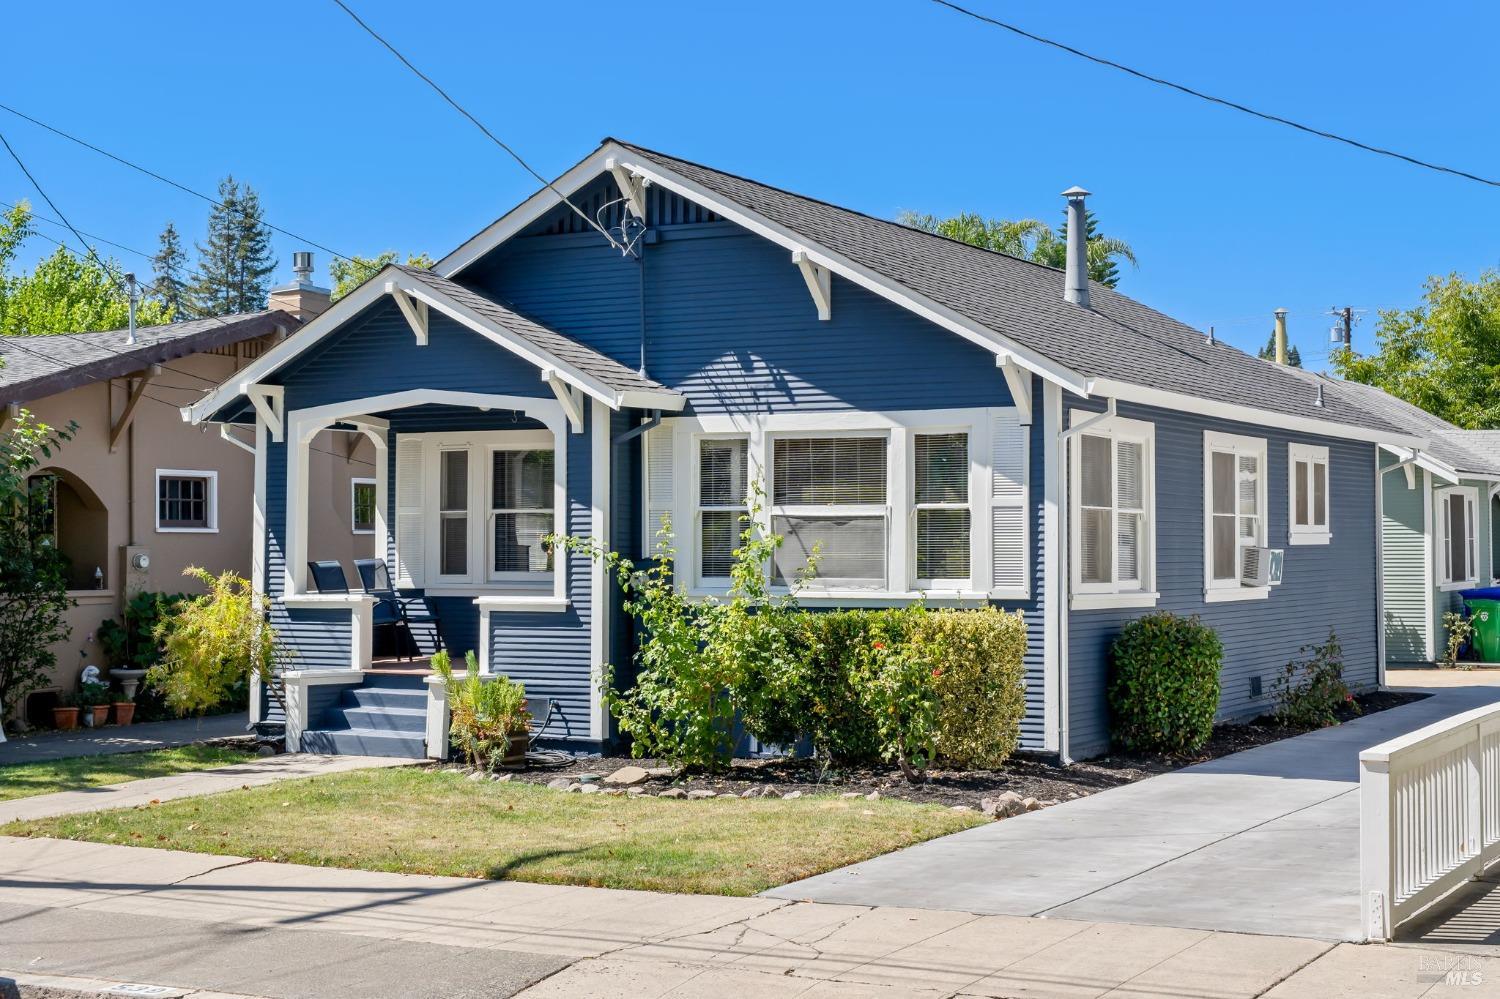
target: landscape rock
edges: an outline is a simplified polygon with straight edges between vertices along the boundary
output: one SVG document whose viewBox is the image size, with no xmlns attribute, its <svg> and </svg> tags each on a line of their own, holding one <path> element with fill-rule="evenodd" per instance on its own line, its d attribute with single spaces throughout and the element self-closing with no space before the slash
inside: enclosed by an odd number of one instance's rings
<svg viewBox="0 0 1500 999">
<path fill-rule="evenodd" d="M 489 777 L 492 782 L 509 782 L 513 780 L 514 775 L 510 773 L 502 773 L 498 774 L 493 774 Z"/>
<path fill-rule="evenodd" d="M 590 783 L 600 781 L 601 775 L 594 773 L 584 773 L 576 775 L 574 779 L 581 783 Z"/>
<path fill-rule="evenodd" d="M 487 776 L 486 772 L 476 770 L 470 773 L 469 772 L 467 779 L 471 781 L 479 781 L 484 780 Z"/>
<path fill-rule="evenodd" d="M 603 783 L 607 785 L 626 787 L 643 783 L 648 780 L 650 776 L 647 770 L 638 766 L 629 765 L 621 768 L 603 778 Z"/>
<path fill-rule="evenodd" d="M 256 753 L 258 757 L 268 757 L 277 755 L 274 747 L 270 745 L 264 744 L 257 748 Z"/>
<path fill-rule="evenodd" d="M 865 796 L 866 800 L 873 801 L 879 800 L 881 796 L 878 790 L 877 790 L 871 792 Z"/>
<path fill-rule="evenodd" d="M 587 783 L 578 785 L 578 790 L 584 794 L 591 794 L 598 793 L 601 789 L 596 783 Z"/>
<path fill-rule="evenodd" d="M 579 793 L 583 791 L 586 785 L 575 783 L 570 783 L 564 790 L 568 793 Z"/>
<path fill-rule="evenodd" d="M 557 777 L 548 782 L 547 787 L 559 790 L 568 790 L 574 783 L 570 778 L 562 777 Z"/>
<path fill-rule="evenodd" d="M 981 800 L 980 809 L 984 814 L 999 818 L 1006 818 L 1023 813 L 1028 810 L 1022 797 L 1014 791 L 1007 791 L 994 798 L 985 798 Z"/>
<path fill-rule="evenodd" d="M 668 766 L 669 767 L 659 767 L 645 768 L 645 772 L 649 778 L 665 778 L 669 779 L 675 776 L 677 772 L 676 768 Z"/>
<path fill-rule="evenodd" d="M 975 811 L 971 806 L 965 805 L 956 805 L 950 807 L 950 810 L 957 812 L 962 812 L 967 813 Z"/>
<path fill-rule="evenodd" d="M 758 788 L 751 788 L 747 789 L 738 796 L 742 798 L 751 798 L 760 796 L 758 793 Z"/>
<path fill-rule="evenodd" d="M 1023 799 L 1022 804 L 1026 811 L 1036 811 L 1043 807 L 1041 802 L 1037 799 L 1033 797 L 1027 797 Z"/>
<path fill-rule="evenodd" d="M 699 789 L 687 792 L 687 798 L 693 800 L 700 800 L 717 797 L 717 792 L 710 790 Z"/>
<path fill-rule="evenodd" d="M 840 797 L 844 799 L 852 799 L 861 798 L 865 796 L 862 792 L 845 792 L 840 794 Z"/>
<path fill-rule="evenodd" d="M 723 798 L 739 799 L 741 795 L 726 791 L 727 792 L 720 792 L 716 797 Z"/>
<path fill-rule="evenodd" d="M 630 796 L 639 796 L 645 793 L 644 789 L 640 787 L 631 787 L 626 789 L 626 794 Z"/>
<path fill-rule="evenodd" d="M 687 793 L 682 788 L 670 788 L 659 793 L 657 797 L 663 798 L 682 799 L 687 797 Z"/>
<path fill-rule="evenodd" d="M 793 800 L 802 798 L 804 793 L 800 790 L 794 790 L 783 795 L 782 796 L 783 800 Z"/>
<path fill-rule="evenodd" d="M 625 794 L 625 788 L 612 787 L 603 789 L 602 793 L 609 796 L 621 796 Z"/>
</svg>

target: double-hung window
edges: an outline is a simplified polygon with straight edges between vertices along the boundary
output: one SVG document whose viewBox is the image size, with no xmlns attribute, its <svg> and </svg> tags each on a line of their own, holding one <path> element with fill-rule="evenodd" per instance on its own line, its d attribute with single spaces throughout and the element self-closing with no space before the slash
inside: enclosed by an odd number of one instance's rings
<svg viewBox="0 0 1500 999">
<path fill-rule="evenodd" d="M 1113 417 L 1091 423 L 1071 441 L 1071 508 L 1073 557 L 1073 606 L 1085 609 L 1091 606 L 1148 606 L 1154 603 L 1154 424 Z M 1075 425 L 1094 418 L 1090 413 L 1074 413 Z"/>
<path fill-rule="evenodd" d="M 469 507 L 470 503 L 469 462 L 469 449 L 446 449 L 439 452 L 439 500 L 438 505 L 439 575 L 450 577 L 467 577 L 469 573 Z"/>
<path fill-rule="evenodd" d="M 1206 600 L 1244 599 L 1267 596 L 1268 588 L 1241 585 L 1247 549 L 1263 547 L 1267 544 L 1266 505 L 1266 439 L 1211 432 L 1205 432 Z"/>
<path fill-rule="evenodd" d="M 886 590 L 890 519 L 887 481 L 889 436 L 882 434 L 778 437 L 772 441 L 772 531 L 785 539 L 773 559 L 773 581 L 780 586 L 794 584 L 813 564 L 817 588 Z"/>
<path fill-rule="evenodd" d="M 971 534 L 969 434 L 964 432 L 913 435 L 913 455 L 912 474 L 914 490 L 915 544 L 915 574 L 918 588 L 966 588 L 970 585 Z"/>
<path fill-rule="evenodd" d="M 1436 494 L 1437 508 L 1435 512 L 1439 550 L 1436 554 L 1440 583 L 1445 588 L 1452 589 L 1476 585 L 1478 576 L 1476 515 L 1477 491 L 1470 487 L 1454 487 L 1437 490 Z"/>
<path fill-rule="evenodd" d="M 551 449 L 497 450 L 491 452 L 489 579 L 494 580 L 528 581 L 553 570 L 553 551 L 543 540 L 554 533 L 553 489 L 554 479 L 554 453 Z"/>
<path fill-rule="evenodd" d="M 748 512 L 748 440 L 743 437 L 731 438 L 702 438 L 698 443 L 697 508 L 698 582 L 712 586 L 727 586 L 743 526 L 741 520 Z"/>
<path fill-rule="evenodd" d="M 1331 538 L 1329 486 L 1329 460 L 1327 447 L 1291 443 L 1289 447 L 1289 497 L 1290 507 L 1288 539 L 1290 544 L 1328 544 Z"/>
</svg>

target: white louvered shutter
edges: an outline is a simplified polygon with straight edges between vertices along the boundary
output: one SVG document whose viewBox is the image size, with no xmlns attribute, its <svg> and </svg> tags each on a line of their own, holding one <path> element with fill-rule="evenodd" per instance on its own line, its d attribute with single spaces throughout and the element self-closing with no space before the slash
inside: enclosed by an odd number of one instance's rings
<svg viewBox="0 0 1500 999">
<path fill-rule="evenodd" d="M 1027 502 L 1028 428 L 1020 424 L 1015 409 L 996 412 L 991 425 L 992 475 L 991 502 L 992 530 L 992 585 L 995 590 L 1019 592 L 1028 589 Z"/>
<path fill-rule="evenodd" d="M 423 441 L 421 435 L 398 435 L 396 446 L 396 490 L 395 530 L 396 566 L 394 574 L 398 587 L 421 587 L 425 585 L 425 535 L 423 501 Z"/>
<path fill-rule="evenodd" d="M 644 434 L 645 462 L 646 519 L 642 541 L 643 549 L 647 555 L 655 551 L 664 518 L 671 519 L 674 537 L 679 536 L 684 526 L 675 523 L 675 480 L 674 435 L 670 425 L 663 423 Z"/>
</svg>

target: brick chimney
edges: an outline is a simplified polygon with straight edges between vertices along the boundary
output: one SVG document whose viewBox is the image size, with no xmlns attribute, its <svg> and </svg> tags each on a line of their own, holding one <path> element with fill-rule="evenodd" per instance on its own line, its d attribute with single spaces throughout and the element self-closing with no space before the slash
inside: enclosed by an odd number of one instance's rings
<svg viewBox="0 0 1500 999">
<path fill-rule="evenodd" d="M 331 304 L 331 293 L 329 289 L 312 284 L 313 254 L 309 251 L 295 251 L 293 255 L 294 281 L 271 289 L 267 308 L 286 311 L 305 322 L 327 310 Z"/>
</svg>

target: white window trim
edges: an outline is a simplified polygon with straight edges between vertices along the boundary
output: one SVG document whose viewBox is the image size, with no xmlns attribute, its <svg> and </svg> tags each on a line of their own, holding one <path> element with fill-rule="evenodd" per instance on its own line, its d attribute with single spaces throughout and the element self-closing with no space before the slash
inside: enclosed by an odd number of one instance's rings
<svg viewBox="0 0 1500 999">
<path fill-rule="evenodd" d="M 154 506 L 154 520 L 156 533 L 172 533 L 196 534 L 219 533 L 217 488 L 218 484 L 218 472 L 213 470 L 168 469 L 157 468 L 155 472 L 155 483 L 152 499 Z M 206 502 L 208 527 L 183 527 L 163 526 L 161 521 L 160 488 L 163 477 L 168 478 L 190 477 L 207 479 Z"/>
<path fill-rule="evenodd" d="M 1144 549 L 1139 582 L 1124 586 L 1117 583 L 1083 583 L 1082 578 L 1081 453 L 1080 434 L 1068 441 L 1068 495 L 1070 608 L 1081 610 L 1109 608 L 1148 608 L 1156 606 L 1159 596 L 1156 586 L 1155 427 L 1154 423 L 1119 417 L 1097 419 L 1099 414 L 1082 410 L 1072 410 L 1070 425 L 1079 425 L 1092 420 L 1084 434 L 1109 438 L 1112 447 L 1121 440 L 1140 444 L 1142 448 L 1143 509 L 1145 513 Z"/>
<path fill-rule="evenodd" d="M 437 432 L 410 435 L 422 439 L 423 469 L 424 548 L 429 554 L 424 590 L 435 595 L 491 595 L 501 592 L 512 594 L 523 600 L 551 595 L 554 602 L 566 600 L 566 557 L 560 553 L 554 557 L 554 568 L 549 581 L 544 574 L 506 574 L 500 579 L 491 572 L 490 491 L 491 454 L 500 450 L 552 449 L 554 453 L 554 533 L 566 533 L 566 436 L 547 429 L 507 431 Z M 437 571 L 441 566 L 441 518 L 437 515 L 441 481 L 441 452 L 467 449 L 470 455 L 467 509 L 469 522 L 467 573 L 448 575 Z M 522 579 L 533 575 L 544 578 Z"/>
<path fill-rule="evenodd" d="M 908 434 L 905 457 L 908 485 L 908 514 L 906 518 L 907 547 L 910 554 L 910 572 L 914 588 L 926 592 L 960 592 L 971 589 L 974 583 L 973 566 L 975 543 L 984 540 L 984 529 L 990 526 L 988 521 L 982 524 L 975 518 L 975 481 L 987 482 L 991 470 L 975 450 L 976 442 L 973 428 L 969 426 L 934 426 L 915 428 Z M 917 577 L 917 513 L 918 509 L 963 510 L 969 512 L 970 558 L 970 576 L 966 579 Z M 968 497 L 964 503 L 916 503 L 916 440 L 917 436 L 948 435 L 965 433 L 969 459 L 969 484 Z"/>
<path fill-rule="evenodd" d="M 372 478 L 359 477 L 350 479 L 350 493 L 351 533 L 355 535 L 371 535 L 375 534 L 374 523 L 374 516 L 372 512 L 372 527 L 365 529 L 357 528 L 357 500 L 358 486 L 367 485 L 373 489 L 377 487 L 376 479 Z M 381 499 L 377 494 L 375 498 L 377 508 Z"/>
<path fill-rule="evenodd" d="M 1288 545 L 1326 545 L 1331 542 L 1332 500 L 1331 467 L 1329 463 L 1329 451 L 1327 447 L 1292 442 L 1288 446 Z M 1311 514 L 1314 495 L 1314 477 L 1312 466 L 1321 464 L 1324 469 L 1324 524 L 1320 527 L 1313 524 L 1298 526 L 1296 516 L 1296 470 L 1299 463 L 1309 464 L 1308 488 L 1309 492 L 1309 510 Z"/>
<path fill-rule="evenodd" d="M 1434 553 L 1434 577 L 1440 592 L 1449 592 L 1478 586 L 1479 550 L 1480 537 L 1477 519 L 1479 515 L 1478 488 L 1474 486 L 1455 485 L 1438 487 L 1433 490 L 1433 535 L 1437 549 Z M 1444 580 L 1444 567 L 1449 543 L 1444 530 L 1444 519 L 1448 495 L 1455 492 L 1464 495 L 1468 500 L 1466 516 L 1470 532 L 1468 538 L 1470 550 L 1469 559 L 1473 572 L 1468 578 L 1460 580 Z"/>
<path fill-rule="evenodd" d="M 769 534 L 771 527 L 773 485 L 767 472 L 771 464 L 773 442 L 777 437 L 798 436 L 811 437 L 883 434 L 889 437 L 887 472 L 888 543 L 886 588 L 829 589 L 812 586 L 797 592 L 803 603 L 883 606 L 921 598 L 941 605 L 1029 599 L 1029 589 L 996 589 L 992 587 L 991 497 L 990 426 L 995 413 L 1012 407 L 863 412 L 747 414 L 712 414 L 664 419 L 661 426 L 673 434 L 673 478 L 680 486 L 673 492 L 672 513 L 678 582 L 691 597 L 722 595 L 728 588 L 698 581 L 697 468 L 698 441 L 704 438 L 747 437 L 749 480 L 765 488 L 758 527 Z M 958 588 L 917 589 L 913 574 L 915 570 L 913 496 L 910 462 L 913 433 L 966 432 L 970 438 L 969 508 L 971 512 L 970 579 Z M 654 537 L 655 526 L 648 524 L 647 538 Z M 787 592 L 787 587 L 772 586 L 772 592 Z"/>
<path fill-rule="evenodd" d="M 1217 451 L 1243 455 L 1252 455 L 1258 458 L 1258 484 L 1257 505 L 1259 528 L 1256 544 L 1266 548 L 1268 535 L 1268 512 L 1267 503 L 1269 471 L 1267 461 L 1268 439 L 1213 431 L 1204 431 L 1203 456 L 1204 512 L 1203 532 L 1204 602 L 1210 603 L 1265 599 L 1269 597 L 1270 587 L 1248 587 L 1240 584 L 1238 570 L 1234 580 L 1214 581 L 1212 573 L 1212 454 Z M 1236 523 L 1236 545 L 1240 548 L 1238 530 Z"/>
</svg>

